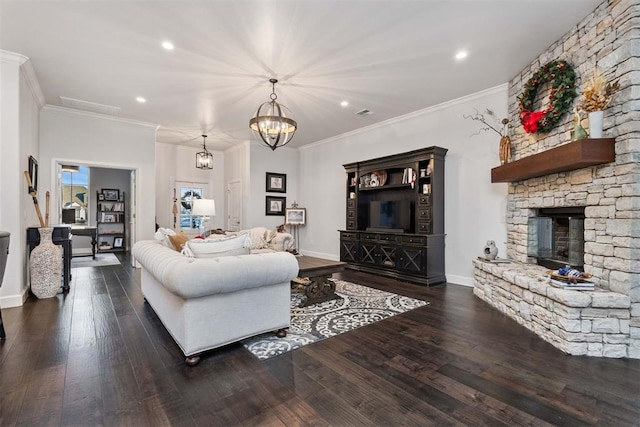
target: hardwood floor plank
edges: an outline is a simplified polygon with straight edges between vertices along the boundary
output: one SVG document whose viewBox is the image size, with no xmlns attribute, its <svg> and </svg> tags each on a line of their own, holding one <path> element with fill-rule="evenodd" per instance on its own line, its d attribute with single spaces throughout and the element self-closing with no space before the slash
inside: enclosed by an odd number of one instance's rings
<svg viewBox="0 0 640 427">
<path fill-rule="evenodd" d="M 474 296 L 471 288 L 453 285 L 425 287 L 374 275 L 345 270 L 336 276 L 345 280 L 428 301 L 428 305 L 261 362 L 237 343 L 205 353 L 198 367 L 185 367 L 183 354 L 144 299 L 140 289 L 140 271 L 130 267 L 128 254 L 117 254 L 123 265 L 73 269 L 71 291 L 43 301 L 30 296 L 22 307 L 2 310 L 9 338 L 0 344 L 0 425 L 117 425 L 156 426 L 264 425 L 275 426 L 469 425 L 473 426 L 532 425 L 640 426 L 640 361 L 567 356 Z"/>
<path fill-rule="evenodd" d="M 464 371 L 452 365 L 445 365 L 438 370 L 440 373 L 468 386 L 481 390 L 485 393 L 503 401 L 510 405 L 530 414 L 540 419 L 553 424 L 567 426 L 581 426 L 588 422 L 588 420 L 582 420 L 548 405 L 529 398 L 521 394 L 484 379 L 469 372 Z"/>
</svg>

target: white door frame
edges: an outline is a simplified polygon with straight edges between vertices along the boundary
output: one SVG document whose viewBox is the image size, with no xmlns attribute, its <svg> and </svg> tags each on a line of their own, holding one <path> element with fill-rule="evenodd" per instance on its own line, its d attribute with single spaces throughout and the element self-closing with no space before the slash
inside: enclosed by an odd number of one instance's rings
<svg viewBox="0 0 640 427">
<path fill-rule="evenodd" d="M 226 225 L 226 229 L 230 231 L 238 231 L 242 229 L 242 205 L 243 200 L 242 185 L 242 181 L 238 180 L 234 180 L 227 184 L 227 206 Z M 237 205 L 238 215 L 236 224 L 232 224 L 232 220 L 231 218 L 233 209 L 237 206 L 233 206 L 232 199 L 232 187 L 237 187 L 240 196 L 236 197 Z"/>
</svg>

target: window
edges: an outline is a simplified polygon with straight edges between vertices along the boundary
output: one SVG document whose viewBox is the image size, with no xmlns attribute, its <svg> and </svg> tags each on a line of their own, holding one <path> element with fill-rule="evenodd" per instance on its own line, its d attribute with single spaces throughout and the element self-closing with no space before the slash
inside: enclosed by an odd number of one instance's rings
<svg viewBox="0 0 640 427">
<path fill-rule="evenodd" d="M 61 169 L 61 204 L 62 210 L 61 214 L 62 222 L 68 224 L 87 224 L 89 200 L 89 168 L 85 166 L 69 165 L 60 165 Z"/>
<path fill-rule="evenodd" d="M 199 199 L 204 198 L 204 189 L 202 185 L 195 184 L 193 185 L 178 185 L 183 183 L 176 183 L 179 189 L 179 198 L 178 203 L 180 219 L 180 227 L 186 229 L 198 229 L 200 225 L 200 216 L 193 216 L 191 213 L 194 199 Z"/>
</svg>

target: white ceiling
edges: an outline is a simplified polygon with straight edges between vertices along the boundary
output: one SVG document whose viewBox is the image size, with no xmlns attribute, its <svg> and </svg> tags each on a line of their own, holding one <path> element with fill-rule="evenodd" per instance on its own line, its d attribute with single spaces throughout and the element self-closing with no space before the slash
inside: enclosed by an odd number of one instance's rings
<svg viewBox="0 0 640 427">
<path fill-rule="evenodd" d="M 257 1 L 0 1 L 0 48 L 30 57 L 47 103 L 61 106 L 61 96 L 120 108 L 119 117 L 160 124 L 157 141 L 196 146 L 202 143 L 201 132 L 208 132 L 207 147 L 221 151 L 245 140 L 254 139 L 247 123 L 261 102 L 268 101 L 271 89 L 268 79 L 274 77 L 281 81 L 276 87 L 279 102 L 287 106 L 300 127 L 290 146 L 301 146 L 505 83 L 600 4 L 602 0 L 339 0 Z M 470 53 L 465 61 L 455 61 L 454 54 L 462 48 Z M 176 50 L 170 52 L 160 47 L 163 40 L 173 41 Z M 360 117 L 354 113 L 367 107 L 374 114 Z M 138 95 L 148 99 L 144 105 L 135 101 Z M 338 104 L 345 99 L 351 104 L 345 108 Z"/>
</svg>

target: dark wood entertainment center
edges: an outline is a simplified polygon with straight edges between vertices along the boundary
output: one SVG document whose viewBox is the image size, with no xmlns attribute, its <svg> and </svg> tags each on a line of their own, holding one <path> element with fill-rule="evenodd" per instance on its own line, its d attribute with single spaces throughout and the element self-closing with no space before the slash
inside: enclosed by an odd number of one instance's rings
<svg viewBox="0 0 640 427">
<path fill-rule="evenodd" d="M 340 260 L 347 263 L 350 269 L 384 275 L 425 285 L 435 285 L 446 281 L 444 261 L 445 238 L 444 229 L 444 160 L 447 149 L 433 146 L 400 154 L 343 165 L 346 172 L 346 230 L 340 230 Z M 409 203 L 410 215 L 404 212 Z M 403 212 L 397 212 L 399 206 L 403 206 Z M 371 226 L 372 216 L 376 223 Z M 372 214 L 372 205 L 375 210 Z"/>
</svg>

